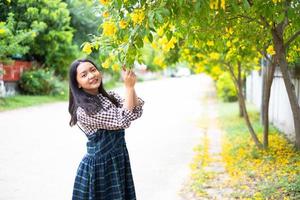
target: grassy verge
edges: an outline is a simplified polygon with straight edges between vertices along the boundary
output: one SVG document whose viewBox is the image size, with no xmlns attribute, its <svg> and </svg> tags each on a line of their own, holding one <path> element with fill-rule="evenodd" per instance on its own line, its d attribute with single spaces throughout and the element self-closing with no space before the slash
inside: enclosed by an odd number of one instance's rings
<svg viewBox="0 0 300 200">
<path fill-rule="evenodd" d="M 68 101 L 69 96 L 68 95 L 69 91 L 68 90 L 68 83 L 64 83 L 64 91 L 61 95 L 57 96 L 46 95 L 42 96 L 24 95 L 18 95 L 10 97 L 4 98 L 0 98 L 0 112 L 2 111 L 11 110 L 19 108 L 26 107 L 43 104 L 46 103 L 50 103 L 62 101 Z M 105 83 L 104 85 L 107 90 L 110 90 L 116 87 L 122 86 L 121 85 L 121 83 L 112 81 Z"/>
<path fill-rule="evenodd" d="M 222 154 L 226 169 L 230 175 L 231 179 L 231 186 L 235 189 L 234 197 L 242 199 L 300 199 L 300 152 L 297 152 L 293 147 L 280 132 L 271 126 L 270 129 L 269 143 L 270 145 L 268 150 L 258 150 L 252 141 L 243 119 L 238 117 L 238 107 L 236 103 L 219 103 L 219 120 L 220 126 L 225 132 L 223 140 Z M 251 108 L 249 110 L 253 125 L 260 139 L 262 137 L 262 126 L 260 125 L 258 112 Z"/>
</svg>

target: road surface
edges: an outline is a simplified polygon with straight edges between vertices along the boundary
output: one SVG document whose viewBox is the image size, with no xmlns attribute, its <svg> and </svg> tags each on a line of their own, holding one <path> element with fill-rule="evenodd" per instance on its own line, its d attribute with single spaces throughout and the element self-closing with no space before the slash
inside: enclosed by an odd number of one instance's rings
<svg viewBox="0 0 300 200">
<path fill-rule="evenodd" d="M 194 155 L 193 147 L 200 143 L 201 129 L 197 127 L 197 121 L 205 108 L 201 106 L 201 102 L 212 86 L 210 79 L 204 75 L 199 75 L 188 77 L 163 79 L 138 83 L 136 87 L 137 94 L 145 100 L 143 117 L 133 122 L 130 128 L 126 130 L 126 139 L 129 152 L 138 200 L 181 200 L 179 193 L 183 183 L 187 179 L 190 172 L 189 165 Z M 64 200 L 71 199 L 73 184 L 77 167 L 86 150 L 86 136 L 76 127 L 68 127 L 69 115 L 67 111 L 68 102 L 61 102 L 10 111 L 0 112 L 0 200 Z M 122 88 L 117 91 L 122 95 Z"/>
</svg>

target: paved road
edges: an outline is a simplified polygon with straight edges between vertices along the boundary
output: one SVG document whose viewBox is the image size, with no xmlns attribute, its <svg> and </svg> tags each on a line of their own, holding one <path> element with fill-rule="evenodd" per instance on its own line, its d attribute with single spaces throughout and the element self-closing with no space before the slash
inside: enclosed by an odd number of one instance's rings
<svg viewBox="0 0 300 200">
<path fill-rule="evenodd" d="M 206 94 L 211 84 L 210 79 L 203 75 L 189 77 L 166 79 L 138 83 L 136 91 L 145 101 L 143 117 L 132 123 L 131 127 L 126 131 L 126 138 L 129 151 L 138 200 L 180 200 L 178 193 L 183 183 L 189 174 L 189 165 L 193 156 L 193 147 L 198 144 L 201 137 L 201 131 L 197 126 L 197 120 L 205 108 L 201 107 L 201 97 Z M 0 200 L 66 200 L 71 198 L 73 183 L 77 167 L 86 150 L 86 138 L 77 127 L 70 128 L 68 124 L 69 118 L 67 111 L 67 103 L 63 102 L 5 112 L 0 112 Z M 122 95 L 122 88 L 119 93 Z"/>
</svg>

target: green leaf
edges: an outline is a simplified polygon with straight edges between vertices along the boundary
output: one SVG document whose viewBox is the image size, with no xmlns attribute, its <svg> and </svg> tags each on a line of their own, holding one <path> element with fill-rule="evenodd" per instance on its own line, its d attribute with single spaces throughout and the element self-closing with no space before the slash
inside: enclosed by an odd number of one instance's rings
<svg viewBox="0 0 300 200">
<path fill-rule="evenodd" d="M 163 23 L 163 18 L 161 14 L 157 12 L 155 14 L 155 18 L 159 23 Z"/>
<path fill-rule="evenodd" d="M 243 0 L 243 4 L 244 8 L 249 9 L 250 8 L 250 4 L 249 4 L 248 0 Z"/>
<path fill-rule="evenodd" d="M 153 26 L 154 12 L 153 11 L 149 11 L 148 16 L 148 21 L 150 26 Z"/>
<path fill-rule="evenodd" d="M 280 15 L 275 18 L 276 23 L 279 23 L 283 21 L 285 17 L 285 13 L 280 13 Z"/>
<path fill-rule="evenodd" d="M 168 40 L 170 40 L 172 38 L 173 34 L 171 31 L 168 31 L 165 33 Z"/>
<path fill-rule="evenodd" d="M 147 37 L 152 44 L 153 40 L 153 36 L 149 31 L 149 35 L 148 33 Z"/>
<path fill-rule="evenodd" d="M 135 40 L 135 43 L 133 44 L 135 44 L 137 48 L 142 48 L 143 46 L 143 39 L 142 41 L 141 37 L 137 37 Z"/>
</svg>

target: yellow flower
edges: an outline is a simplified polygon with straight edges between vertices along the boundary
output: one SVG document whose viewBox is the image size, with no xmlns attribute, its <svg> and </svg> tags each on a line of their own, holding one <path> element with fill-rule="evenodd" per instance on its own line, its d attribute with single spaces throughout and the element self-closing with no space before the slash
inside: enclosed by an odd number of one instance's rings
<svg viewBox="0 0 300 200">
<path fill-rule="evenodd" d="M 156 43 L 152 42 L 151 45 L 153 49 L 158 49 L 158 47 Z"/>
<path fill-rule="evenodd" d="M 153 62 L 155 62 L 153 63 L 163 68 L 165 67 L 164 60 L 163 59 L 159 57 L 155 57 Z"/>
<path fill-rule="evenodd" d="M 115 24 L 113 22 L 109 21 L 108 22 L 104 22 L 103 25 L 103 34 L 107 36 L 111 36 L 115 35 L 116 31 L 117 33 L 117 28 Z"/>
<path fill-rule="evenodd" d="M 190 52 L 190 50 L 188 49 L 184 49 L 184 53 L 187 54 L 191 53 Z"/>
<path fill-rule="evenodd" d="M 205 58 L 205 56 L 203 54 L 199 53 L 198 53 L 195 55 L 199 58 Z"/>
<path fill-rule="evenodd" d="M 175 32 L 176 28 L 173 24 L 170 24 L 169 27 L 170 31 Z"/>
<path fill-rule="evenodd" d="M 102 62 L 102 67 L 106 69 L 108 69 L 110 64 L 110 60 L 108 59 L 107 58 L 103 64 Z"/>
<path fill-rule="evenodd" d="M 6 32 L 5 29 L 0 29 L 0 35 L 4 34 Z"/>
<path fill-rule="evenodd" d="M 164 28 L 162 25 L 161 27 L 157 29 L 157 33 L 159 37 L 160 36 L 161 37 L 164 33 Z"/>
<path fill-rule="evenodd" d="M 229 41 L 227 41 L 226 44 L 227 47 L 231 47 L 231 42 Z"/>
<path fill-rule="evenodd" d="M 298 47 L 295 45 L 293 45 L 292 50 L 295 51 L 300 51 L 300 47 Z"/>
<path fill-rule="evenodd" d="M 203 63 L 199 62 L 195 64 L 196 69 L 195 67 L 195 73 L 198 73 L 196 74 L 203 72 L 204 71 L 204 67 Z"/>
<path fill-rule="evenodd" d="M 218 4 L 219 6 L 218 1 L 219 0 L 210 0 L 210 8 L 213 9 L 218 9 Z"/>
<path fill-rule="evenodd" d="M 275 4 L 281 2 L 281 0 L 272 0 L 274 4 L 275 2 Z"/>
<path fill-rule="evenodd" d="M 88 54 L 88 55 L 92 53 L 92 44 L 88 42 L 86 42 L 83 47 L 82 51 L 87 54 Z"/>
<path fill-rule="evenodd" d="M 214 52 L 212 53 L 211 54 L 210 52 L 209 57 L 214 60 L 218 60 L 220 58 L 220 54 L 218 53 Z"/>
<path fill-rule="evenodd" d="M 193 45 L 194 47 L 199 48 L 200 48 L 200 42 L 198 40 L 194 40 Z"/>
<path fill-rule="evenodd" d="M 145 43 L 150 43 L 150 42 L 147 36 L 144 36 L 143 41 Z"/>
<path fill-rule="evenodd" d="M 116 72 L 120 70 L 120 68 L 119 64 L 116 63 L 112 65 L 112 70 Z"/>
<path fill-rule="evenodd" d="M 119 23 L 119 25 L 121 29 L 125 29 L 126 28 L 128 24 L 127 23 L 123 18 Z"/>
<path fill-rule="evenodd" d="M 168 44 L 163 45 L 162 50 L 163 48 L 163 51 L 167 52 L 171 49 L 175 47 L 175 44 L 177 41 L 175 37 L 172 37 L 169 42 L 166 43 Z"/>
<path fill-rule="evenodd" d="M 224 11 L 225 9 L 225 0 L 221 0 L 221 7 Z"/>
<path fill-rule="evenodd" d="M 214 42 L 212 41 L 208 41 L 207 44 L 209 46 L 213 46 L 214 44 Z"/>
<path fill-rule="evenodd" d="M 104 12 L 103 12 L 102 16 L 105 18 L 109 17 L 109 13 L 110 12 L 106 11 Z"/>
<path fill-rule="evenodd" d="M 100 3 L 105 6 L 109 4 L 110 2 L 110 0 L 99 0 Z"/>
<path fill-rule="evenodd" d="M 274 49 L 272 45 L 271 45 L 266 49 L 268 50 L 266 50 L 269 55 L 274 55 L 275 53 Z"/>
<path fill-rule="evenodd" d="M 211 74 L 218 75 L 222 74 L 222 72 L 219 66 L 213 66 L 211 72 L 213 73 Z"/>
<path fill-rule="evenodd" d="M 230 35 L 234 33 L 233 32 L 232 28 L 226 28 L 226 32 L 230 34 Z"/>
<path fill-rule="evenodd" d="M 145 17 L 145 14 L 143 9 L 135 9 L 130 15 L 133 21 L 134 25 L 138 24 L 142 24 L 143 21 Z"/>
<path fill-rule="evenodd" d="M 162 46 L 167 44 L 168 40 L 166 36 L 164 37 L 159 39 L 158 41 Z"/>
</svg>

